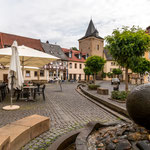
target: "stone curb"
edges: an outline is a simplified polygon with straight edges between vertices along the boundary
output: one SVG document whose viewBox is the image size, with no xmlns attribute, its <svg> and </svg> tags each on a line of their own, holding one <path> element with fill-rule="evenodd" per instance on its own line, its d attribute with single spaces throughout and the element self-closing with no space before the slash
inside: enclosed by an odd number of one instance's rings
<svg viewBox="0 0 150 150">
<path fill-rule="evenodd" d="M 105 100 L 105 99 L 97 97 L 98 96 L 95 96 L 92 94 L 83 89 L 81 86 L 78 86 L 79 89 L 85 94 L 91 98 L 102 104 L 115 111 L 127 117 L 129 117 L 127 110 L 125 108 L 117 106 L 117 105 L 110 103 L 106 101 Z"/>
</svg>

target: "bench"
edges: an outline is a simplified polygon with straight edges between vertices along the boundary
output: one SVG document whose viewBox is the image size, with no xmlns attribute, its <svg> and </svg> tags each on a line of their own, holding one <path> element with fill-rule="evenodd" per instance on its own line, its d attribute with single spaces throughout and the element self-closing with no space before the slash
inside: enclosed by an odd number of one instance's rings
<svg viewBox="0 0 150 150">
<path fill-rule="evenodd" d="M 103 95 L 108 95 L 109 94 L 109 90 L 105 88 L 98 87 L 97 89 L 97 93 Z"/>
<path fill-rule="evenodd" d="M 0 129 L 0 137 L 3 136 L 10 137 L 9 148 L 5 150 L 18 150 L 26 144 L 31 140 L 46 131 L 49 130 L 50 126 L 49 118 L 47 117 L 42 116 L 38 115 L 32 115 L 11 123 L 1 128 Z M 4 148 L 6 144 L 5 143 L 7 142 L 1 142 L 5 140 L 1 139 L 3 140 L 0 139 L 0 143 L 1 143 L 0 147 L 1 147 L 3 143 L 4 147 L 3 145 Z M 4 150 L 2 149 L 0 149 L 0 150 Z"/>
<path fill-rule="evenodd" d="M 0 150 L 8 150 L 9 149 L 10 137 L 11 136 L 5 135 L 1 135 L 0 138 Z"/>
</svg>

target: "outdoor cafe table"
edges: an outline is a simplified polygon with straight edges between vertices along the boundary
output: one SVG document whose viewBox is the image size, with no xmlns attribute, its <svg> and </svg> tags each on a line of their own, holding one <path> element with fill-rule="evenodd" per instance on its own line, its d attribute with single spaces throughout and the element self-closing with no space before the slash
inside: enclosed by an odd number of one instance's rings
<svg viewBox="0 0 150 150">
<path fill-rule="evenodd" d="M 29 92 L 29 99 L 28 97 L 27 102 L 28 100 L 32 100 L 35 101 L 34 98 L 34 89 L 38 88 L 36 87 L 38 86 L 29 85 L 31 86 L 25 86 L 24 85 L 23 90 L 28 90 Z"/>
</svg>

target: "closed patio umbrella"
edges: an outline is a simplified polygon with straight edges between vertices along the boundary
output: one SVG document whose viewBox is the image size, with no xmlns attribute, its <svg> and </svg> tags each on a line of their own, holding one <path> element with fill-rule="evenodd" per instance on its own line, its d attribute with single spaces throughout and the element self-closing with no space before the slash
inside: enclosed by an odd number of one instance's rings
<svg viewBox="0 0 150 150">
<path fill-rule="evenodd" d="M 12 104 L 13 94 L 13 89 L 21 89 L 23 85 L 24 81 L 23 78 L 20 64 L 20 60 L 17 47 L 18 47 L 18 45 L 16 41 L 14 41 L 11 47 L 12 51 L 11 59 L 10 64 L 8 78 L 8 86 L 11 91 L 11 104 L 7 106 L 3 107 L 3 109 L 8 110 L 12 110 L 20 108 L 18 107 L 20 106 L 14 105 Z"/>
<path fill-rule="evenodd" d="M 22 74 L 20 63 L 20 60 L 17 47 L 18 47 L 18 45 L 16 41 L 14 41 L 12 45 L 12 54 L 10 64 L 8 78 L 9 83 L 8 81 L 8 83 L 9 89 L 13 89 L 11 88 L 17 89 L 21 89 L 24 82 L 24 80 Z M 13 88 L 12 86 L 11 82 L 12 83 L 13 83 Z M 13 79 L 13 82 L 12 81 Z"/>
</svg>

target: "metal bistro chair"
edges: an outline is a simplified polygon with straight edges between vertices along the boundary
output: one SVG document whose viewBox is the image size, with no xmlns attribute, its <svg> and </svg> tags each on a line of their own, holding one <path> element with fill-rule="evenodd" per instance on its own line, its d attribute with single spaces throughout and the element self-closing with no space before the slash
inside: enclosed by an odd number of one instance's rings
<svg viewBox="0 0 150 150">
<path fill-rule="evenodd" d="M 3 101 L 5 99 L 7 91 L 7 85 L 4 83 L 3 82 L 0 86 L 0 101 Z"/>
<path fill-rule="evenodd" d="M 16 89 L 14 93 L 14 98 L 17 92 L 17 100 L 16 98 L 17 101 L 22 98 L 22 99 L 26 98 L 27 100 L 29 97 L 29 92 L 30 91 L 26 90 L 21 89 L 23 90 Z"/>
<path fill-rule="evenodd" d="M 1 85 L 0 88 L 0 101 L 1 103 L 4 99 L 3 91 L 3 87 Z"/>
<path fill-rule="evenodd" d="M 43 100 L 45 100 L 45 89 L 46 85 L 43 85 L 43 87 L 41 87 L 37 85 L 37 87 L 34 92 L 34 100 L 36 98 L 36 94 L 40 95 L 41 93 L 43 96 Z"/>
</svg>

